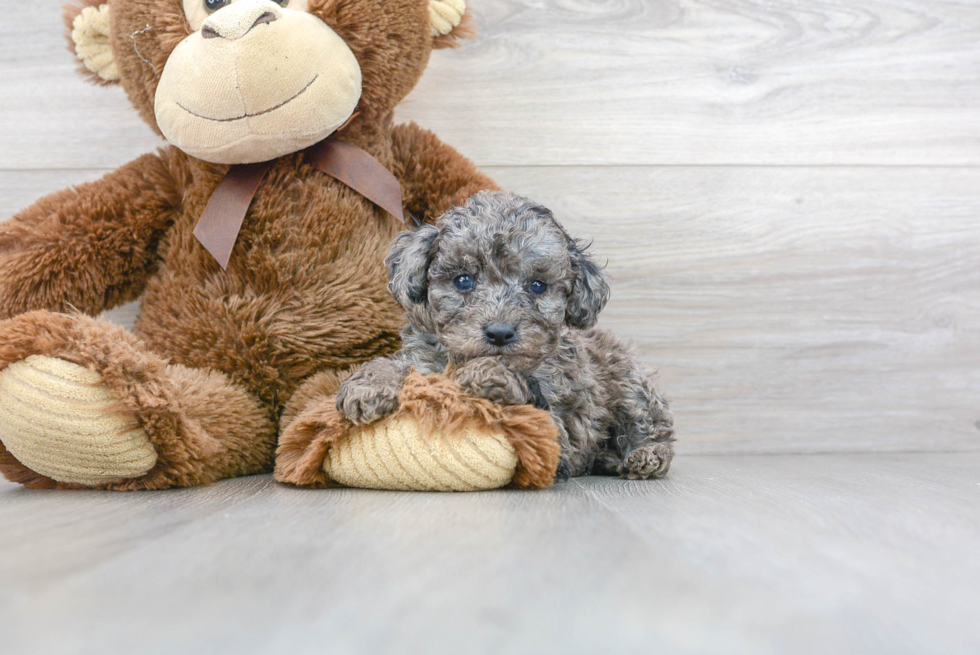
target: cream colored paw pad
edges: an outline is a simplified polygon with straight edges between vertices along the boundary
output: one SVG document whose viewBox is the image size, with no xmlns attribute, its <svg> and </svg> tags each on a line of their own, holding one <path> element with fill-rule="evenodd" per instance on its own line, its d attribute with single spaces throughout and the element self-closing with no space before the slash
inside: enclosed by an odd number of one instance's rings
<svg viewBox="0 0 980 655">
<path fill-rule="evenodd" d="M 135 416 L 124 408 L 104 384 L 100 374 L 60 359 L 33 354 L 23 361 L 12 364 L 0 374 L 0 440 L 15 458 L 33 471 L 60 482 L 93 485 L 141 476 L 153 468 L 157 460 L 157 454 Z"/>
<path fill-rule="evenodd" d="M 328 450 L 323 469 L 330 479 L 346 486 L 393 490 L 472 491 L 504 487 L 513 480 L 518 463 L 518 454 L 503 435 L 483 432 L 473 429 L 461 430 L 450 438 L 438 432 L 426 435 L 421 434 L 415 420 L 406 416 L 364 427 Z"/>
</svg>

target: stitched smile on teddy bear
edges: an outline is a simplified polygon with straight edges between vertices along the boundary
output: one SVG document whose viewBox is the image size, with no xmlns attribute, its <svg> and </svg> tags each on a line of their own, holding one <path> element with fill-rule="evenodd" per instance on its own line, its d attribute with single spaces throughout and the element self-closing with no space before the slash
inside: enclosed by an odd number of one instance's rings
<svg viewBox="0 0 980 655">
<path fill-rule="evenodd" d="M 253 118 L 267 114 L 277 110 L 292 102 L 304 93 L 315 83 L 319 76 L 313 76 L 315 77 L 298 92 L 288 99 L 268 109 L 254 113 L 245 113 L 239 116 L 224 118 L 210 117 L 199 114 L 184 106 L 178 101 L 176 103 L 180 108 L 187 112 L 205 120 L 216 122 L 231 122 L 241 120 L 247 118 Z"/>
</svg>

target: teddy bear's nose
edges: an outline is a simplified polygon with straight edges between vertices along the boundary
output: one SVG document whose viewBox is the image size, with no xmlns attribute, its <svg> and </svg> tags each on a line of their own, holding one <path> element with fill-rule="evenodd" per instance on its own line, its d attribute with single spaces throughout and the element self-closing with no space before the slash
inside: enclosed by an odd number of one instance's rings
<svg viewBox="0 0 980 655">
<path fill-rule="evenodd" d="M 516 340 L 516 328 L 513 324 L 497 323 L 486 325 L 484 332 L 487 342 L 497 346 L 504 346 L 509 344 Z"/>
<path fill-rule="evenodd" d="M 260 25 L 273 23 L 278 20 L 281 16 L 276 5 L 265 1 L 253 2 L 247 1 L 235 3 L 216 12 L 203 23 L 201 30 L 202 37 L 206 39 L 220 38 L 232 41 L 241 38 Z"/>
</svg>

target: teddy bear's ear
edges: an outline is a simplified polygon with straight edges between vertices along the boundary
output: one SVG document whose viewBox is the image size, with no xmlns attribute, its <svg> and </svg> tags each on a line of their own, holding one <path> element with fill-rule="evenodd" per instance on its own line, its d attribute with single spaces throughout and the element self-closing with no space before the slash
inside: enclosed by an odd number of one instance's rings
<svg viewBox="0 0 980 655">
<path fill-rule="evenodd" d="M 433 38 L 433 47 L 437 49 L 457 46 L 459 40 L 473 37 L 475 33 L 470 15 L 467 11 L 466 0 L 428 0 L 429 6 L 429 13 Z"/>
<path fill-rule="evenodd" d="M 69 39 L 69 46 L 80 62 L 80 72 L 90 81 L 103 85 L 114 84 L 120 82 L 120 74 L 113 55 L 110 43 L 110 9 L 108 4 L 104 4 L 104 0 L 75 0 L 64 6 L 64 17 Z"/>
</svg>

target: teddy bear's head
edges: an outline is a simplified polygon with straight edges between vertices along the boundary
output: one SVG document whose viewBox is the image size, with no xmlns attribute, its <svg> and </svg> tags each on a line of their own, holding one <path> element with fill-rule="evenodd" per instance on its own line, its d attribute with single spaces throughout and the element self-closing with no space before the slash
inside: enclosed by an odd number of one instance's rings
<svg viewBox="0 0 980 655">
<path fill-rule="evenodd" d="M 357 109 L 369 120 L 383 120 L 413 88 L 423 72 L 432 49 L 452 45 L 455 39 L 467 35 L 465 0 L 76 0 L 65 9 L 73 48 L 91 79 L 104 84 L 121 83 L 136 108 L 152 128 L 189 155 L 214 163 L 237 164 L 269 160 L 313 145 L 337 130 Z"/>
</svg>

